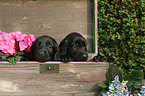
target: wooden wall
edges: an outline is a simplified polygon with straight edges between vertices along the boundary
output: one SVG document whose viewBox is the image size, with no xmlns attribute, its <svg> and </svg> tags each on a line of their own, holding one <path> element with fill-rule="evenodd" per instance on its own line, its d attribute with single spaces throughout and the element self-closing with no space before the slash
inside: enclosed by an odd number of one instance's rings
<svg viewBox="0 0 145 96">
<path fill-rule="evenodd" d="M 37 37 L 43 35 L 47 35 L 51 36 L 55 39 L 56 39 L 58 43 L 68 34 L 72 32 L 78 32 L 82 34 L 88 41 L 88 48 L 89 52 L 94 52 L 94 26 L 93 4 L 94 4 L 93 0 L 0 0 L 0 30 L 7 32 L 20 31 L 27 34 L 33 34 Z"/>
</svg>

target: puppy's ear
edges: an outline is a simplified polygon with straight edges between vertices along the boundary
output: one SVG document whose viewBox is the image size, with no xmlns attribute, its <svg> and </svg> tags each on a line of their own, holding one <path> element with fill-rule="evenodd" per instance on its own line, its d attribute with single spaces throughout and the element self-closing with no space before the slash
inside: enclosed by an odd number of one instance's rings
<svg viewBox="0 0 145 96">
<path fill-rule="evenodd" d="M 54 58 L 55 61 L 60 61 L 60 53 L 58 52 L 60 52 L 59 49 L 60 48 L 57 48 Z"/>
<path fill-rule="evenodd" d="M 65 41 L 61 43 L 60 46 L 60 56 L 67 56 L 67 53 L 68 43 L 69 42 Z M 70 49 L 70 51 L 71 51 L 71 50 Z"/>
<path fill-rule="evenodd" d="M 33 49 L 33 45 L 34 47 L 33 43 L 32 46 L 31 46 L 29 54 L 30 54 L 30 59 L 33 60 L 33 51 L 32 53 Z"/>
<path fill-rule="evenodd" d="M 54 42 L 54 47 L 55 53 L 56 53 L 58 49 L 58 45 L 57 42 Z"/>
<path fill-rule="evenodd" d="M 67 56 L 67 51 L 68 43 L 66 42 L 61 42 L 59 46 L 55 55 L 54 60 L 59 61 L 60 61 L 62 56 Z"/>
<path fill-rule="evenodd" d="M 55 52 L 54 59 L 56 61 L 60 61 L 60 57 L 59 50 L 57 42 L 54 43 L 54 48 Z"/>
<path fill-rule="evenodd" d="M 29 54 L 30 54 L 30 59 L 33 60 L 35 59 L 33 59 L 34 55 L 34 52 L 33 52 L 35 48 L 36 44 L 35 40 L 32 44 L 32 46 L 31 46 Z"/>
</svg>

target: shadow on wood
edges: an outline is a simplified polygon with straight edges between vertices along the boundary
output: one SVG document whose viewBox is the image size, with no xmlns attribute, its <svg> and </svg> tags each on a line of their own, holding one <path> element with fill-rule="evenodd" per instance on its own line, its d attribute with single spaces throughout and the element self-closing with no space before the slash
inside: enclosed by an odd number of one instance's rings
<svg viewBox="0 0 145 96">
<path fill-rule="evenodd" d="M 98 96 L 100 91 L 103 89 L 99 87 L 97 82 L 93 87 L 90 88 L 88 92 L 94 92 L 94 96 Z"/>
</svg>

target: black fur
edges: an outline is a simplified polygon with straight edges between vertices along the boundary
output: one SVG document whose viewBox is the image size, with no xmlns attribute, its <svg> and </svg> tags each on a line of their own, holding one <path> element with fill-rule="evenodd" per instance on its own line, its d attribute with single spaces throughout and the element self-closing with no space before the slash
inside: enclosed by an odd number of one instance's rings
<svg viewBox="0 0 145 96">
<path fill-rule="evenodd" d="M 57 42 L 51 37 L 46 35 L 42 36 L 41 36 L 36 39 L 33 43 L 31 47 L 31 51 L 30 52 L 32 60 L 45 62 L 46 61 L 53 61 L 54 59 L 55 54 L 57 50 L 58 46 Z"/>
<path fill-rule="evenodd" d="M 88 57 L 87 46 L 87 41 L 81 34 L 74 32 L 72 33 L 71 33 L 68 35 L 60 42 L 57 53 L 56 52 L 55 60 L 61 60 L 62 62 L 77 61 L 87 61 Z"/>
<path fill-rule="evenodd" d="M 98 52 L 98 55 L 93 57 L 92 61 L 97 62 L 106 62 L 107 60 L 108 59 L 104 56 L 101 56 Z"/>
</svg>

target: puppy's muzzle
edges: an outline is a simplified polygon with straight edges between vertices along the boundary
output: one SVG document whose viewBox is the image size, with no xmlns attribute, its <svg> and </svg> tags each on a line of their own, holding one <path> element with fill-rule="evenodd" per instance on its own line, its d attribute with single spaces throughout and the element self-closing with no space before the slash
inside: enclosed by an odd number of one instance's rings
<svg viewBox="0 0 145 96">
<path fill-rule="evenodd" d="M 75 57 L 74 60 L 81 61 L 86 61 L 88 58 L 88 54 L 86 53 L 80 53 L 75 56 L 73 57 Z"/>
<path fill-rule="evenodd" d="M 38 55 L 41 56 L 45 56 L 45 53 L 43 52 L 38 52 Z"/>
<path fill-rule="evenodd" d="M 38 52 L 36 56 L 35 54 L 35 58 L 34 56 L 35 60 L 39 61 L 43 61 L 41 62 L 46 61 L 47 61 L 51 59 L 51 58 L 48 52 L 43 50 L 42 52 L 42 50 Z"/>
<path fill-rule="evenodd" d="M 87 54 L 83 54 L 82 57 L 83 59 L 87 59 L 88 57 L 88 55 Z"/>
<path fill-rule="evenodd" d="M 86 54 L 82 54 L 81 56 L 82 60 L 87 60 L 88 59 L 88 55 Z"/>
</svg>

